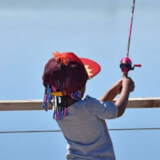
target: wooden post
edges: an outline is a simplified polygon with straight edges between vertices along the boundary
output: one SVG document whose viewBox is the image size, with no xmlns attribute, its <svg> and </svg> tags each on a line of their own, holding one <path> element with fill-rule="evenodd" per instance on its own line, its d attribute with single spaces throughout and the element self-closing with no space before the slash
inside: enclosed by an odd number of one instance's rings
<svg viewBox="0 0 160 160">
<path fill-rule="evenodd" d="M 42 105 L 42 100 L 9 100 L 11 101 L 7 100 L 9 101 L 0 101 L 0 111 L 16 111 L 39 110 L 43 110 Z M 130 98 L 128 103 L 127 108 L 160 108 L 160 98 Z M 51 106 L 48 108 L 51 109 Z"/>
</svg>

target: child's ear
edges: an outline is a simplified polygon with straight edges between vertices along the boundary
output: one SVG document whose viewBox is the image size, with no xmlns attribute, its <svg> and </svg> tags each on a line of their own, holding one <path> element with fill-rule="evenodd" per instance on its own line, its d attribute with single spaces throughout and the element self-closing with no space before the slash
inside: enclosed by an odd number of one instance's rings
<svg viewBox="0 0 160 160">
<path fill-rule="evenodd" d="M 86 86 L 84 86 L 81 90 L 82 97 L 83 97 L 86 89 Z"/>
</svg>

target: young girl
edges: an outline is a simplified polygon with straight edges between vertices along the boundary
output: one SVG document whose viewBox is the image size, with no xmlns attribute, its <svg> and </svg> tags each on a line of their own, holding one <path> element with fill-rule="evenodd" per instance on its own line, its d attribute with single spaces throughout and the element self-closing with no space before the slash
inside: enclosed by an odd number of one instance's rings
<svg viewBox="0 0 160 160">
<path fill-rule="evenodd" d="M 87 80 L 95 76 L 100 70 L 100 66 L 95 62 L 91 60 L 77 57 L 74 53 L 70 52 L 60 53 L 58 52 L 54 53 L 54 57 L 49 60 L 45 66 L 43 77 L 43 83 L 45 87 L 45 95 L 43 105 L 46 111 L 48 108 L 48 104 L 53 104 L 53 111 L 54 109 L 53 117 L 57 122 L 63 133 L 66 140 L 68 144 L 67 149 L 66 160 L 115 160 L 114 150 L 112 144 L 105 121 L 105 119 L 109 119 L 114 118 L 121 116 L 124 112 L 127 105 L 129 94 L 134 88 L 134 82 L 130 78 L 124 77 L 115 83 L 99 100 L 88 96 L 86 98 L 82 99 L 85 91 L 85 87 Z M 121 94 L 119 97 L 114 104 L 112 101 L 117 94 Z"/>
</svg>

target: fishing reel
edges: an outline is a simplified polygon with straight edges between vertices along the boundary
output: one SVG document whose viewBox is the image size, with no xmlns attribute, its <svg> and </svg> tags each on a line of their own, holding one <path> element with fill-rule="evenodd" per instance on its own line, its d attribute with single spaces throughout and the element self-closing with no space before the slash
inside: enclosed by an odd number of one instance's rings
<svg viewBox="0 0 160 160">
<path fill-rule="evenodd" d="M 132 62 L 130 58 L 126 57 L 125 57 L 121 59 L 120 63 L 120 67 L 124 75 L 127 75 L 130 70 L 134 70 L 135 67 L 141 67 L 141 64 L 134 64 L 132 67 Z"/>
</svg>

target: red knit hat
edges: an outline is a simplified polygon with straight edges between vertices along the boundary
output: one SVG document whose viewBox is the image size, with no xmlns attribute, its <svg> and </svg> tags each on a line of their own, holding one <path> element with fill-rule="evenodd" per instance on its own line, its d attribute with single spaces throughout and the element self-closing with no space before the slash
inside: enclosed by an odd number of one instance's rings
<svg viewBox="0 0 160 160">
<path fill-rule="evenodd" d="M 69 94 L 81 89 L 85 86 L 87 80 L 93 77 L 98 73 L 99 73 L 101 69 L 99 65 L 95 62 L 91 60 L 84 58 L 80 58 L 73 53 L 71 52 L 66 52 L 62 53 L 56 52 L 54 54 L 55 57 L 54 57 L 49 60 L 45 66 L 44 73 L 42 79 L 43 79 L 43 83 L 46 87 L 47 85 L 51 86 L 56 89 L 55 92 L 59 91 L 59 93 L 61 93 Z"/>
</svg>

